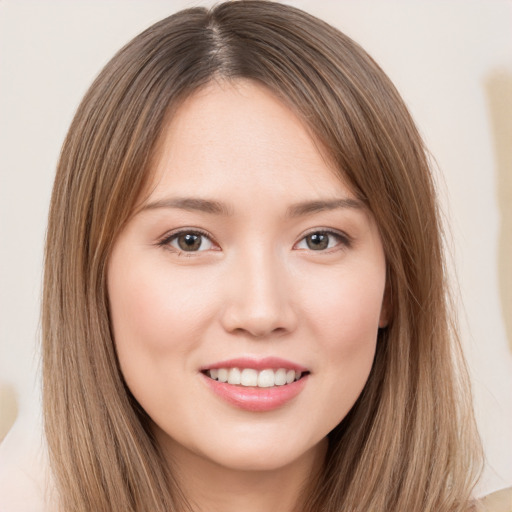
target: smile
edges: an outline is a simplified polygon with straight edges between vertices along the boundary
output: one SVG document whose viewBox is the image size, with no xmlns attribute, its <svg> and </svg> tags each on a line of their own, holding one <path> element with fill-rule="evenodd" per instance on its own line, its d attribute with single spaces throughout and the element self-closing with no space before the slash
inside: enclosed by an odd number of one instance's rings
<svg viewBox="0 0 512 512">
<path fill-rule="evenodd" d="M 278 358 L 269 357 L 263 359 L 241 358 L 220 362 L 201 368 L 200 372 L 208 388 L 225 403 L 236 408 L 252 412 L 266 412 L 281 408 L 299 395 L 309 381 L 310 371 L 303 366 Z"/>
<path fill-rule="evenodd" d="M 259 371 L 252 368 L 248 368 L 240 369 L 236 367 L 234 368 L 222 368 L 206 370 L 205 374 L 212 379 L 219 382 L 248 387 L 268 388 L 288 385 L 300 379 L 305 372 L 297 371 L 292 369 L 280 368 L 276 370 L 270 368 Z"/>
</svg>

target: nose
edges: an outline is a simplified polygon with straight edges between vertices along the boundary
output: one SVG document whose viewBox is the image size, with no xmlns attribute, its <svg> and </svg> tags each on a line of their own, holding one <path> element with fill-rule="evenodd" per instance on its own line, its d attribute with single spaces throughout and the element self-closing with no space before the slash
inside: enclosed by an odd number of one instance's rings
<svg viewBox="0 0 512 512">
<path fill-rule="evenodd" d="M 226 302 L 222 314 L 222 323 L 225 330 L 231 333 L 242 333 L 259 338 L 280 335 L 291 332 L 296 329 L 298 317 L 293 302 L 293 292 L 285 266 L 275 255 L 265 254 L 261 251 L 247 255 L 240 255 L 240 260 L 230 270 L 227 286 Z"/>
</svg>

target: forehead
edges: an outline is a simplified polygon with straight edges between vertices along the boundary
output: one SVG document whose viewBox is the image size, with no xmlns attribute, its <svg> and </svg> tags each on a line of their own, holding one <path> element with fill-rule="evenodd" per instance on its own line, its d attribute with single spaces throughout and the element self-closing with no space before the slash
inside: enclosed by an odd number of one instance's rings
<svg viewBox="0 0 512 512">
<path fill-rule="evenodd" d="M 152 197 L 170 193 L 177 195 L 194 193 L 209 195 L 213 192 L 227 199 L 232 199 L 249 191 L 264 193 L 267 198 L 307 194 L 308 198 L 345 195 L 350 195 L 348 187 L 326 157 L 319 144 L 311 134 L 309 129 L 293 111 L 264 86 L 247 80 L 213 82 L 197 91 L 183 101 L 170 118 L 163 130 L 154 162 L 151 190 Z"/>
</svg>

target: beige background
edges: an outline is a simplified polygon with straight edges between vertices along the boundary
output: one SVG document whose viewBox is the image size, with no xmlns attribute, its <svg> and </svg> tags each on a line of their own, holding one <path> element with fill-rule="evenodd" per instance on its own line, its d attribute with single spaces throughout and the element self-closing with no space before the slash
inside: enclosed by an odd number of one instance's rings
<svg viewBox="0 0 512 512">
<path fill-rule="evenodd" d="M 446 217 L 450 226 L 452 272 L 458 291 L 462 333 L 474 385 L 476 410 L 488 462 L 478 492 L 482 494 L 512 484 L 512 2 L 508 0 L 461 0 L 345 1 L 299 0 L 289 2 L 325 19 L 361 43 L 392 78 L 406 100 L 434 157 Z M 77 104 L 96 73 L 121 45 L 153 22 L 185 6 L 197 5 L 201 2 L 148 0 L 88 1 L 0 0 L 0 440 L 17 417 L 16 427 L 9 436 L 10 450 L 0 452 L 6 458 L 39 437 L 38 332 L 42 256 L 46 214 L 54 171 L 61 144 Z"/>
</svg>

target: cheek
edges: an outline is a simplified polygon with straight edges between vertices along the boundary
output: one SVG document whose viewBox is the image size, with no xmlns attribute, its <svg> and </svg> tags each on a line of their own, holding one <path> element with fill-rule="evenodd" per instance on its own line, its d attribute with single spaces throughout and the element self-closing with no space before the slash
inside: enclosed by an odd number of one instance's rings
<svg viewBox="0 0 512 512">
<path fill-rule="evenodd" d="M 303 297 L 303 302 L 308 304 L 309 315 L 318 334 L 318 338 L 331 345 L 333 350 L 347 350 L 356 349 L 366 341 L 375 341 L 381 313 L 385 284 L 385 270 L 379 267 L 359 268 L 353 266 L 345 269 L 337 275 L 327 275 L 322 279 L 317 275 L 315 285 L 316 292 Z"/>
<path fill-rule="evenodd" d="M 359 396 L 367 381 L 374 359 L 381 310 L 385 284 L 385 271 L 375 271 L 371 268 L 359 271 L 354 270 L 341 273 L 338 279 L 326 279 L 317 283 L 322 285 L 322 292 L 309 299 L 309 315 L 314 337 L 317 342 L 315 349 L 321 362 L 317 375 L 325 389 L 325 396 L 330 398 L 326 406 L 333 425 L 337 424 L 348 412 Z"/>
<path fill-rule="evenodd" d="M 171 405 L 191 389 L 184 389 L 185 380 L 177 379 L 176 375 L 194 374 L 196 370 L 192 365 L 194 358 L 190 357 L 200 346 L 205 327 L 213 314 L 214 298 L 212 294 L 213 287 L 203 279 L 190 279 L 190 273 L 175 271 L 171 274 L 165 261 L 131 258 L 115 259 L 115 254 L 109 267 L 108 286 L 112 328 L 120 367 L 125 381 L 134 396 L 152 418 L 174 414 Z"/>
<path fill-rule="evenodd" d="M 214 298 L 208 282 L 200 278 L 191 280 L 189 275 L 178 271 L 171 274 L 165 262 L 146 261 L 142 260 L 139 265 L 134 257 L 124 269 L 123 262 L 117 266 L 115 260 L 111 263 L 108 281 L 111 320 L 118 357 L 124 376 L 128 383 L 134 379 L 143 378 L 147 367 L 155 376 L 160 375 L 165 378 L 171 368 L 183 368 L 189 359 L 180 356 L 191 353 L 199 346 L 202 332 L 213 314 Z"/>
</svg>

